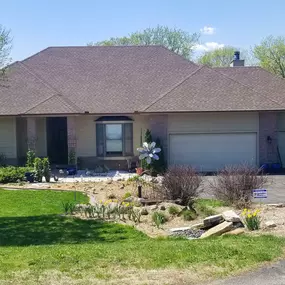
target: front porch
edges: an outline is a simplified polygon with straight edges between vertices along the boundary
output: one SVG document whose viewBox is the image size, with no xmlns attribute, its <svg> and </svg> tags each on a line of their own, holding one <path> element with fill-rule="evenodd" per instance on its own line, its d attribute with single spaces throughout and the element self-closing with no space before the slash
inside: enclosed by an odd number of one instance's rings
<svg viewBox="0 0 285 285">
<path fill-rule="evenodd" d="M 49 157 L 52 168 L 64 168 L 68 165 L 77 163 L 79 169 L 95 169 L 99 167 L 105 166 L 109 169 L 122 170 L 126 170 L 130 168 L 130 162 L 133 166 L 137 160 L 136 148 L 140 146 L 147 126 L 145 118 L 134 116 L 124 121 L 121 116 L 119 121 L 102 121 L 103 117 L 83 115 L 84 116 L 60 116 L 38 117 L 19 117 L 15 118 L 16 138 L 16 154 L 18 165 L 24 165 L 26 161 L 26 154 L 29 149 L 33 149 L 38 157 Z M 111 140 L 106 136 L 106 131 L 111 131 Z M 119 119 L 114 116 L 109 118 Z M 106 128 L 102 130 L 105 123 Z M 107 129 L 110 125 L 113 127 Z M 122 126 L 117 128 L 113 126 Z M 120 131 L 120 134 L 115 132 Z M 112 136 L 119 136 L 114 138 Z"/>
</svg>

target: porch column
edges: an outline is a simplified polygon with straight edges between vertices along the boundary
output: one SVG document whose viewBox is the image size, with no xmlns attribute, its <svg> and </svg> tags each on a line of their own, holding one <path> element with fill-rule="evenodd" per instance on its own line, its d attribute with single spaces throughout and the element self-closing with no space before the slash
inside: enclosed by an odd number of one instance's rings
<svg viewBox="0 0 285 285">
<path fill-rule="evenodd" d="M 76 145 L 77 147 L 76 130 L 76 123 L 75 121 L 76 117 L 72 116 L 74 117 L 67 117 L 67 133 L 68 151 L 68 164 L 76 164 L 77 162 Z"/>
<path fill-rule="evenodd" d="M 27 143 L 28 149 L 35 151 L 36 151 L 37 134 L 36 131 L 36 118 L 32 117 L 28 117 L 27 120 Z"/>
</svg>

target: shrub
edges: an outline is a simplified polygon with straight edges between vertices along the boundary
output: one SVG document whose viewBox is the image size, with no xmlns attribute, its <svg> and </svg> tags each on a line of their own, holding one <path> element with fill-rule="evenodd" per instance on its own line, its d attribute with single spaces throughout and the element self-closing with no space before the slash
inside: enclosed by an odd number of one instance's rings
<svg viewBox="0 0 285 285">
<path fill-rule="evenodd" d="M 159 160 L 153 160 L 152 164 L 151 165 L 151 169 L 152 175 L 155 175 L 164 173 L 166 168 L 164 154 L 163 148 L 161 144 L 159 137 L 156 141 L 156 146 L 157 148 L 161 148 L 161 152 L 158 154 L 159 158 Z"/>
<path fill-rule="evenodd" d="M 184 220 L 187 221 L 195 220 L 197 217 L 197 213 L 196 215 L 195 211 L 191 210 L 184 210 L 183 212 L 182 210 L 182 215 Z"/>
<path fill-rule="evenodd" d="M 260 211 L 260 210 L 251 211 L 251 210 L 244 209 L 242 213 L 243 218 L 244 216 L 244 221 L 248 229 L 252 231 L 254 230 L 258 230 L 260 227 L 260 217 L 258 215 Z"/>
<path fill-rule="evenodd" d="M 198 189 L 202 182 L 202 178 L 197 173 L 193 167 L 187 166 L 175 166 L 170 168 L 165 172 L 164 178 L 162 182 L 162 190 L 166 199 L 171 200 L 180 200 L 182 205 L 186 205 L 192 208 L 195 199 L 199 193 L 199 189 Z"/>
<path fill-rule="evenodd" d="M 34 169 L 35 177 L 38 182 L 42 182 L 42 178 L 44 174 L 43 167 L 43 163 L 42 159 L 37 157 L 36 159 L 35 157 L 34 165 Z"/>
<path fill-rule="evenodd" d="M 43 175 L 45 178 L 46 182 L 50 182 L 51 172 L 49 160 L 48 158 L 43 158 L 42 161 L 43 171 Z"/>
<path fill-rule="evenodd" d="M 36 157 L 35 152 L 34 150 L 30 149 L 27 151 L 26 158 L 26 167 L 34 167 L 34 162 Z"/>
<path fill-rule="evenodd" d="M 178 207 L 174 206 L 170 206 L 168 210 L 169 214 L 175 216 L 173 215 L 178 215 L 180 213 L 180 209 Z"/>
<path fill-rule="evenodd" d="M 132 196 L 133 195 L 129 192 L 127 192 L 123 195 L 122 199 L 124 200 Z"/>
<path fill-rule="evenodd" d="M 154 212 L 152 215 L 152 220 L 155 224 L 157 227 L 158 228 L 168 220 L 166 215 L 162 212 Z"/>
<path fill-rule="evenodd" d="M 210 184 L 216 198 L 225 202 L 231 205 L 234 205 L 240 208 L 246 207 L 251 203 L 252 191 L 254 189 L 262 187 L 267 181 L 267 177 L 263 175 L 260 169 L 246 165 L 242 165 L 238 166 L 228 166 L 218 173 L 214 180 Z"/>
<path fill-rule="evenodd" d="M 8 167 L 4 167 L 0 168 L 0 183 L 15 183 L 19 181 L 24 181 L 25 179 L 25 173 L 31 171 L 31 168 L 23 167 L 16 167 L 10 166 Z"/>
<path fill-rule="evenodd" d="M 212 207 L 207 205 L 208 204 L 199 203 L 195 203 L 194 206 L 195 210 L 200 214 L 203 214 L 201 215 L 208 217 L 206 216 L 211 216 L 217 214 L 217 213 Z"/>
</svg>

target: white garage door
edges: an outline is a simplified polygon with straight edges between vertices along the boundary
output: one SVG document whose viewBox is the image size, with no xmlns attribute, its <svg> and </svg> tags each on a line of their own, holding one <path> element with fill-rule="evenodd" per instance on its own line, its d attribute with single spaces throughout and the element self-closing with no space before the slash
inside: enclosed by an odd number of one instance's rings
<svg viewBox="0 0 285 285">
<path fill-rule="evenodd" d="M 234 165 L 243 163 L 247 163 L 254 166 L 257 164 L 256 149 L 257 140 L 256 139 L 256 133 L 235 133 L 237 134 L 228 133 L 226 134 L 180 134 L 170 135 L 170 165 L 180 164 L 185 165 L 190 165 L 201 171 L 215 171 L 222 168 L 226 165 Z"/>
</svg>

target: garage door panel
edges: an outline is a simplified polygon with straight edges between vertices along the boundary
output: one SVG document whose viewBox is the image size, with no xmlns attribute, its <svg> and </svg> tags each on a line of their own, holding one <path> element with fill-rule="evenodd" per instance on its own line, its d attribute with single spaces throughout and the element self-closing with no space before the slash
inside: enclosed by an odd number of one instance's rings
<svg viewBox="0 0 285 285">
<path fill-rule="evenodd" d="M 257 161 L 256 152 L 256 133 L 245 133 L 233 134 L 227 133 L 229 134 L 176 134 L 170 135 L 170 165 L 178 164 L 191 165 L 201 171 L 215 171 L 222 168 L 226 165 L 232 165 L 244 163 L 247 163 L 251 165 L 256 165 Z"/>
</svg>

